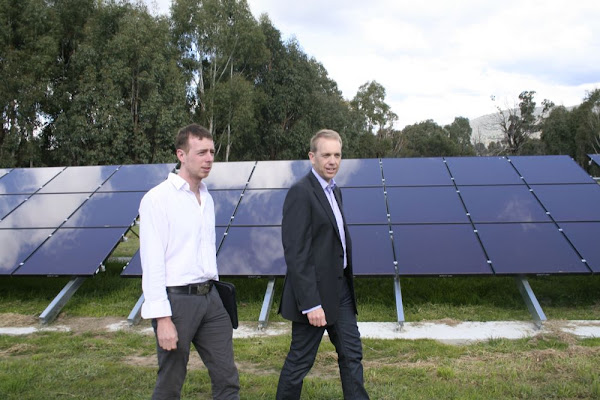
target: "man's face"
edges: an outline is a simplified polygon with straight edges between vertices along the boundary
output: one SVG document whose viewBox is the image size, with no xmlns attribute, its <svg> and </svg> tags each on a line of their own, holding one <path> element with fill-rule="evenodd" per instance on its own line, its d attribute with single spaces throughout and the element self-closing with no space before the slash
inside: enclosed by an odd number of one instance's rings
<svg viewBox="0 0 600 400">
<path fill-rule="evenodd" d="M 316 152 L 309 152 L 309 157 L 314 169 L 322 178 L 328 182 L 336 175 L 339 169 L 341 161 L 341 145 L 339 141 L 335 139 L 321 138 L 316 142 Z"/>
<path fill-rule="evenodd" d="M 215 150 L 213 140 L 205 138 L 200 139 L 191 135 L 188 140 L 188 151 L 186 152 L 182 149 L 178 149 L 177 152 L 178 157 L 181 163 L 181 170 L 184 170 L 186 175 L 192 179 L 200 181 L 208 176 L 211 170 L 214 159 Z"/>
</svg>

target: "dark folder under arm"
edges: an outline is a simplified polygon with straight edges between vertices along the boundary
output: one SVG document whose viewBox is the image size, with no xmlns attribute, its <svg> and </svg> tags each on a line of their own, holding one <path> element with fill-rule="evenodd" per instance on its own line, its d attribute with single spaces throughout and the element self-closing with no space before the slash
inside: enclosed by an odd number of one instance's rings
<svg viewBox="0 0 600 400">
<path fill-rule="evenodd" d="M 230 317 L 233 329 L 237 329 L 238 325 L 238 319 L 236 297 L 235 287 L 232 283 L 220 281 L 212 281 L 217 290 L 219 294 L 223 304 Z"/>
</svg>

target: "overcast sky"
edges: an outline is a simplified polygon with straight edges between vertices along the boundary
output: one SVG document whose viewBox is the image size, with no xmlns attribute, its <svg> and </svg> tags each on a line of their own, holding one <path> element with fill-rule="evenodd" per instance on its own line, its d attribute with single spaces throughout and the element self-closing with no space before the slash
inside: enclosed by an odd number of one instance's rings
<svg viewBox="0 0 600 400">
<path fill-rule="evenodd" d="M 520 92 L 527 90 L 536 91 L 535 99 L 539 106 L 545 97 L 560 105 L 570 106 L 580 104 L 587 92 L 600 87 L 600 2 L 596 0 L 505 0 L 501 2 L 474 0 L 431 0 L 420 2 L 413 0 L 247 0 L 254 17 L 266 12 L 275 27 L 280 30 L 284 38 L 296 37 L 304 52 L 322 63 L 347 100 L 353 98 L 361 84 L 374 80 L 386 88 L 386 101 L 399 118 L 396 129 L 431 118 L 440 125 L 451 123 L 456 116 L 474 118 L 495 112 L 497 107 L 516 106 Z M 168 13 L 171 0 L 144 0 L 153 12 Z"/>
</svg>

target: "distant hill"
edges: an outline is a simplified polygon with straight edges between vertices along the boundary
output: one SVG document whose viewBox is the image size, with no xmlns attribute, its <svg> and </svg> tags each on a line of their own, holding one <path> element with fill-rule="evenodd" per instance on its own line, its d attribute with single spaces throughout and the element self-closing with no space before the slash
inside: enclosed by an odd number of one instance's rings
<svg viewBox="0 0 600 400">
<path fill-rule="evenodd" d="M 487 146 L 490 142 L 502 140 L 504 134 L 499 127 L 498 123 L 499 119 L 498 113 L 492 113 L 494 114 L 489 114 L 478 117 L 470 121 L 470 125 L 472 129 L 471 142 L 476 143 L 481 142 Z M 543 110 L 543 107 L 536 107 L 533 115 L 539 116 Z M 568 110 L 572 110 L 575 106 L 567 107 Z M 532 137 L 539 137 L 539 132 Z"/>
</svg>

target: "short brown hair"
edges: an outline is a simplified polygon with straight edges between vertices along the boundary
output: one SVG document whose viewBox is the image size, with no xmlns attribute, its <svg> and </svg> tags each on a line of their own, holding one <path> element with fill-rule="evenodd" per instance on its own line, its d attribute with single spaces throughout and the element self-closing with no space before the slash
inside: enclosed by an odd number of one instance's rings
<svg viewBox="0 0 600 400">
<path fill-rule="evenodd" d="M 196 137 L 201 140 L 205 138 L 212 140 L 213 138 L 211 133 L 207 129 L 200 125 L 196 124 L 191 124 L 187 126 L 180 129 L 176 137 L 175 144 L 175 150 L 181 149 L 187 153 L 188 149 L 188 145 L 190 136 Z"/>
<path fill-rule="evenodd" d="M 338 140 L 342 147 L 342 141 L 341 137 L 338 132 L 328 129 L 322 129 L 315 134 L 311 139 L 310 144 L 310 152 L 317 152 L 317 144 L 318 140 L 322 138 Z"/>
</svg>

